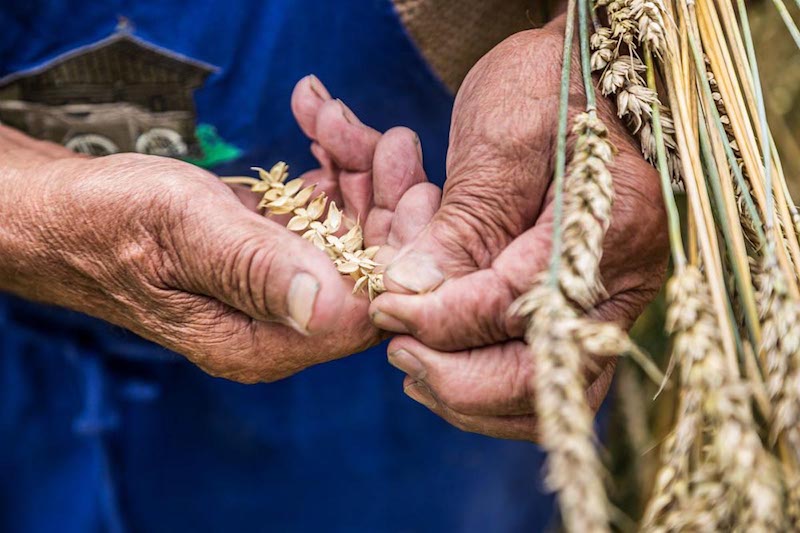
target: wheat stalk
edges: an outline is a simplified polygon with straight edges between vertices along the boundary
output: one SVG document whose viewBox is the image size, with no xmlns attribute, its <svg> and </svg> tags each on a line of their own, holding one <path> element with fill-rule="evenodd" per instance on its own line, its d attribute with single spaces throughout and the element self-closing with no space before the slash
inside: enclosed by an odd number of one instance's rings
<svg viewBox="0 0 800 533">
<path fill-rule="evenodd" d="M 594 416 L 585 396 L 584 359 L 592 356 L 606 356 L 638 351 L 624 332 L 614 325 L 596 322 L 579 316 L 578 310 L 570 305 L 568 298 L 584 309 L 591 307 L 606 295 L 599 278 L 599 267 L 605 233 L 610 223 L 613 188 L 611 176 L 606 166 L 614 156 L 606 127 L 596 116 L 594 91 L 591 80 L 587 21 L 588 1 L 579 1 L 581 64 L 587 100 L 587 111 L 577 117 L 573 129 L 577 139 L 566 180 L 566 145 L 569 81 L 576 0 L 568 2 L 562 65 L 556 155 L 553 237 L 549 269 L 534 282 L 531 289 L 512 305 L 508 312 L 527 320 L 526 339 L 536 360 L 537 369 L 532 382 L 541 444 L 547 453 L 545 481 L 549 489 L 557 493 L 563 520 L 567 530 L 593 533 L 609 531 L 609 506 L 603 482 L 603 469 L 596 450 L 592 421 Z"/>
<path fill-rule="evenodd" d="M 619 115 L 640 138 L 644 157 L 658 167 L 667 211 L 675 273 L 667 285 L 667 327 L 673 338 L 672 360 L 680 366 L 680 394 L 675 426 L 661 449 L 661 465 L 643 521 L 644 531 L 784 531 L 800 529 L 800 296 L 797 279 L 800 272 L 800 214 L 791 201 L 783 172 L 766 120 L 765 108 L 743 0 L 737 1 L 741 31 L 730 3 L 710 0 L 647 2 L 643 0 L 601 0 L 597 5 L 606 9 L 608 25 L 597 24 L 592 40 L 591 68 L 600 73 L 599 91 L 616 98 Z M 683 247 L 680 221 L 670 184 L 675 178 L 674 166 L 680 166 L 681 181 L 687 191 L 690 222 L 687 226 L 690 263 Z M 754 400 L 765 415 L 782 464 L 763 443 L 758 421 L 753 416 Z M 665 82 L 666 93 L 656 90 L 654 56 Z M 736 314 L 747 330 L 736 328 L 730 316 Z M 670 108 L 658 103 L 664 93 Z"/>
<path fill-rule="evenodd" d="M 758 211 L 752 200 L 753 193 L 740 151 L 725 106 L 718 84 L 711 68 L 707 57 L 705 57 L 707 79 L 716 110 L 725 133 L 727 144 L 731 158 L 728 162 L 731 173 L 737 177 L 732 182 L 736 203 L 740 218 L 741 226 L 748 245 L 749 252 L 755 257 L 760 256 L 764 244 L 765 238 L 762 220 L 764 220 L 763 214 Z"/>
<path fill-rule="evenodd" d="M 782 517 L 779 479 L 755 429 L 750 404 L 750 392 L 737 376 L 730 374 L 722 350 L 715 318 L 709 304 L 710 298 L 701 271 L 690 265 L 672 277 L 667 289 L 668 302 L 667 327 L 674 336 L 673 353 L 681 367 L 682 397 L 675 430 L 662 451 L 662 466 L 658 474 L 654 494 L 646 510 L 643 530 L 648 531 L 683 530 L 691 525 L 714 531 L 723 530 L 733 522 L 744 531 L 781 531 Z M 702 442 L 704 435 L 711 435 L 711 440 L 703 452 L 697 474 L 691 475 L 689 462 L 690 450 Z"/>
<path fill-rule="evenodd" d="M 680 414 L 672 434 L 668 436 L 662 448 L 660 458 L 662 465 L 656 474 L 651 498 L 645 509 L 642 530 L 655 533 L 679 530 L 687 516 L 691 514 L 689 510 L 691 503 L 689 499 L 690 453 L 695 442 L 700 421 L 699 414 L 700 397 L 693 391 L 682 391 L 680 406 Z"/>
</svg>

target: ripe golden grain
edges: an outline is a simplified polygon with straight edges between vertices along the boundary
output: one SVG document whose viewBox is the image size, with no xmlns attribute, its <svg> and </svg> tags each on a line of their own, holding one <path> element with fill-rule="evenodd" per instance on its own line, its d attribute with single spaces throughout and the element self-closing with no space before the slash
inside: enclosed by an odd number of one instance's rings
<svg viewBox="0 0 800 533">
<path fill-rule="evenodd" d="M 258 207 L 265 209 L 266 214 L 277 215 L 293 214 L 287 225 L 288 230 L 296 232 L 330 257 L 339 272 L 353 278 L 355 282 L 353 292 L 366 290 L 370 299 L 385 291 L 382 266 L 373 260 L 379 249 L 375 246 L 363 249 L 363 232 L 359 223 L 346 220 L 334 202 L 329 202 L 324 193 L 311 200 L 315 185 L 303 188 L 303 181 L 299 178 L 286 182 L 289 175 L 288 166 L 280 161 L 268 171 L 259 167 L 252 168 L 258 172 L 260 179 L 251 185 L 251 190 L 263 195 Z M 348 227 L 348 231 L 341 235 L 343 227 Z"/>
<path fill-rule="evenodd" d="M 612 177 L 607 167 L 613 158 L 614 149 L 608 138 L 608 130 L 594 112 L 587 112 L 576 116 L 572 132 L 577 136 L 574 152 L 564 184 L 562 264 L 559 273 L 559 280 L 563 294 L 584 309 L 590 309 L 608 296 L 601 282 L 599 267 L 603 249 L 603 241 L 610 223 L 613 200 L 613 190 Z"/>
</svg>

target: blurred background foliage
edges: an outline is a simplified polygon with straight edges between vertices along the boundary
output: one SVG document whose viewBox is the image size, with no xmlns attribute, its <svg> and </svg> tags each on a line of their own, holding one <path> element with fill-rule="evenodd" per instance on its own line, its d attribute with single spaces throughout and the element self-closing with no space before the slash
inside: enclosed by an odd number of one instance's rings
<svg viewBox="0 0 800 533">
<path fill-rule="evenodd" d="M 616 523 L 618 531 L 634 531 L 648 498 L 658 466 L 659 448 L 672 424 L 676 400 L 674 388 L 665 390 L 654 400 L 660 386 L 649 381 L 631 361 L 620 359 L 613 388 L 607 402 L 609 424 L 605 431 L 606 460 L 610 473 L 610 496 L 618 511 Z M 771 0 L 748 3 L 764 93 L 768 108 L 768 119 L 779 150 L 793 199 L 800 199 L 800 53 Z M 664 333 L 665 302 L 663 292 L 639 319 L 632 330 L 632 335 L 662 369 L 667 368 L 668 339 Z M 794 2 L 786 2 L 794 19 L 800 21 L 800 11 Z"/>
</svg>

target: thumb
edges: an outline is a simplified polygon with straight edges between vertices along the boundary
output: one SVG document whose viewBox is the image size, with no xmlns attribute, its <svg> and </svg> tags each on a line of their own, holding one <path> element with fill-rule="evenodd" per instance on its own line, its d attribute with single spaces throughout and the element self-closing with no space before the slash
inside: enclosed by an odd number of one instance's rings
<svg viewBox="0 0 800 533">
<path fill-rule="evenodd" d="M 171 230 L 172 258 L 180 289 L 209 296 L 227 304 L 256 320 L 281 322 L 304 334 L 315 334 L 329 331 L 337 321 L 339 313 L 350 292 L 327 256 L 321 251 L 280 225 L 249 211 L 241 205 L 224 203 L 215 198 L 213 209 L 202 209 L 202 216 L 183 216 Z"/>
<path fill-rule="evenodd" d="M 489 268 L 514 239 L 532 227 L 543 205 L 546 180 L 541 180 L 525 194 L 518 194 L 508 189 L 508 185 L 516 180 L 491 174 L 476 172 L 448 182 L 440 208 L 415 239 L 406 244 L 386 270 L 384 280 L 388 291 L 404 294 L 431 292 L 447 279 L 459 278 L 476 271 Z"/>
<path fill-rule="evenodd" d="M 513 239 L 532 226 L 542 209 L 553 168 L 553 143 L 559 96 L 558 71 L 552 67 L 563 51 L 558 32 L 549 29 L 523 32 L 507 39 L 483 57 L 472 69 L 459 90 L 454 106 L 447 160 L 447 178 L 441 208 L 419 238 L 398 255 L 396 261 L 387 269 L 385 281 L 388 289 L 394 292 L 416 293 L 431 291 L 444 280 L 486 268 Z"/>
</svg>

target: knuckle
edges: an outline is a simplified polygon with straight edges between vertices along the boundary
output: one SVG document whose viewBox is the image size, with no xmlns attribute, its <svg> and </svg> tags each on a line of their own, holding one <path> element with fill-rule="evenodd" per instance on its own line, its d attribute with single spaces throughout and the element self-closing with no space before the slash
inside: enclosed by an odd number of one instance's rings
<svg viewBox="0 0 800 533">
<path fill-rule="evenodd" d="M 451 256 L 464 258 L 471 267 L 482 269 L 487 268 L 491 262 L 510 241 L 512 233 L 506 217 L 491 206 L 497 201 L 486 193 L 483 186 L 474 186 L 467 190 L 461 190 L 448 195 L 447 204 L 442 207 L 438 215 L 440 223 L 436 225 L 437 231 L 435 235 L 437 243 L 449 251 Z"/>
<path fill-rule="evenodd" d="M 266 246 L 259 239 L 251 238 L 245 238 L 228 249 L 217 251 L 215 259 L 211 258 L 206 266 L 210 269 L 214 268 L 217 260 L 221 266 L 220 287 L 221 294 L 227 295 L 230 300 L 261 315 L 253 318 L 265 318 L 274 319 L 278 314 L 277 303 L 269 293 L 274 284 L 270 282 L 276 275 L 275 263 L 278 252 L 277 247 Z"/>
<path fill-rule="evenodd" d="M 478 61 L 466 78 L 455 106 L 480 109 L 483 120 L 477 125 L 482 140 L 498 147 L 509 149 L 515 142 L 521 146 L 534 146 L 537 139 L 550 138 L 550 129 L 536 127 L 537 122 L 555 120 L 554 106 L 558 93 L 558 81 L 560 76 L 561 36 L 549 29 L 535 29 L 519 32 L 507 38 Z"/>
</svg>

